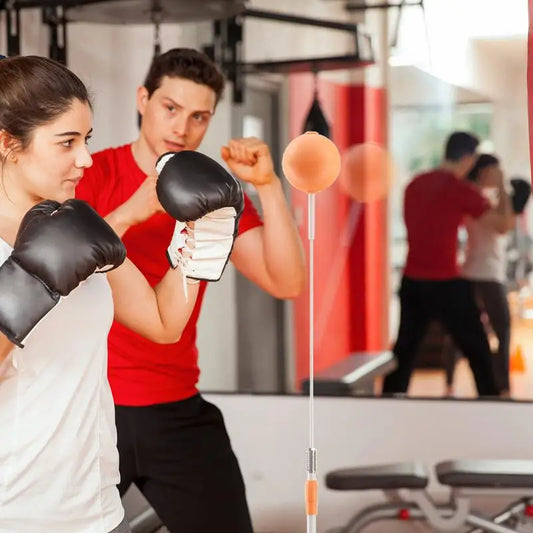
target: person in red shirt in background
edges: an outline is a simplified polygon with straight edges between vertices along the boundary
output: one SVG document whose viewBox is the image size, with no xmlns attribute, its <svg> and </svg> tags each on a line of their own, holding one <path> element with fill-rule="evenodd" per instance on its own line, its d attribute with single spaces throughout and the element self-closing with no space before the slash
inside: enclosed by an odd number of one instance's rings
<svg viewBox="0 0 533 533">
<path fill-rule="evenodd" d="M 399 293 L 401 312 L 399 333 L 393 350 L 399 366 L 384 378 L 382 394 L 406 393 L 414 366 L 417 349 L 430 320 L 435 319 L 443 324 L 457 345 L 468 359 L 475 381 L 479 396 L 497 396 L 499 392 L 493 372 L 491 351 L 474 296 L 471 282 L 460 278 L 457 256 L 458 229 L 466 214 L 497 231 L 507 228 L 511 217 L 505 195 L 500 195 L 500 200 L 495 207 L 491 207 L 488 201 L 473 184 L 464 179 L 476 161 L 477 138 L 467 132 L 454 132 L 449 137 L 446 144 L 444 161 L 440 167 L 414 177 L 405 190 L 404 203 L 404 214 L 409 250 Z"/>
<path fill-rule="evenodd" d="M 195 308 L 179 342 L 175 344 L 157 345 L 117 323 L 113 325 L 109 337 L 109 378 L 115 402 L 121 479 L 119 489 L 122 495 L 135 482 L 170 532 L 205 533 L 212 532 L 252 533 L 252 528 L 242 476 L 219 409 L 203 399 L 196 387 L 199 375 L 196 327 L 207 283 L 202 282 Z M 137 90 L 137 107 L 141 118 L 139 136 L 133 143 L 93 154 L 93 165 L 86 173 L 76 192 L 78 197 L 91 204 L 123 239 L 129 257 L 154 285 L 169 268 L 164 255 L 176 222 L 163 212 L 155 192 L 155 163 L 163 153 L 197 149 L 205 135 L 224 87 L 224 78 L 207 56 L 195 50 L 178 48 L 154 58 L 143 85 Z M 247 197 L 230 261 L 240 272 L 270 294 L 279 298 L 295 298 L 305 286 L 305 261 L 301 242 L 266 144 L 257 138 L 233 139 L 221 149 L 222 157 L 233 174 L 256 187 L 263 212 L 263 221 Z"/>
</svg>

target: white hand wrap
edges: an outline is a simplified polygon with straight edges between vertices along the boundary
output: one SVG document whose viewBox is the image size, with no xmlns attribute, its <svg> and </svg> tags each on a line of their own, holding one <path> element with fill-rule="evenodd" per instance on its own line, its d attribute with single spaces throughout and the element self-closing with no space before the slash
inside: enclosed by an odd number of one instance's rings
<svg viewBox="0 0 533 533">
<path fill-rule="evenodd" d="M 232 249 L 236 230 L 236 210 L 232 207 L 226 207 L 214 211 L 194 221 L 192 227 L 182 222 L 177 221 L 172 239 L 167 251 L 169 260 L 173 268 L 179 267 L 186 278 L 209 281 L 219 281 Z"/>
</svg>

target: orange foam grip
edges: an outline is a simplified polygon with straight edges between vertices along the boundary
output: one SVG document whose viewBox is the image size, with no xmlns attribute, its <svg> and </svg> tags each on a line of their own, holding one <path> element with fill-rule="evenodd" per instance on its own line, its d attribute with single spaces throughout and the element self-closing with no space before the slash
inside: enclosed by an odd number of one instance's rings
<svg viewBox="0 0 533 533">
<path fill-rule="evenodd" d="M 317 480 L 307 480 L 305 488 L 306 510 L 306 515 L 317 515 L 318 499 L 318 484 Z"/>
</svg>

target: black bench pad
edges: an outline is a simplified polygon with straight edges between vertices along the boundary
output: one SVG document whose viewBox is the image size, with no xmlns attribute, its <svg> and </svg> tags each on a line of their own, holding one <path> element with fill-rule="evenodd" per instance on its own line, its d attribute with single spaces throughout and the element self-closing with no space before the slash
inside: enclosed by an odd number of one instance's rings
<svg viewBox="0 0 533 533">
<path fill-rule="evenodd" d="M 424 489 L 428 483 L 428 478 L 426 468 L 422 463 L 411 462 L 399 463 L 341 469 L 329 472 L 326 476 L 326 487 L 337 490 L 361 490 L 380 489 L 384 490 L 391 489 L 407 488 L 416 489 Z"/>
<path fill-rule="evenodd" d="M 462 488 L 533 488 L 533 461 L 523 460 L 451 460 L 438 463 L 435 467 L 436 474 L 440 483 L 448 486 Z"/>
<path fill-rule="evenodd" d="M 376 352 L 357 352 L 327 368 L 318 373 L 314 377 L 314 391 L 316 395 L 351 396 L 361 388 L 368 387 L 376 377 L 386 375 L 397 367 L 396 359 L 391 351 L 378 351 Z M 302 393 L 309 394 L 309 379 L 303 379 L 302 384 Z"/>
</svg>

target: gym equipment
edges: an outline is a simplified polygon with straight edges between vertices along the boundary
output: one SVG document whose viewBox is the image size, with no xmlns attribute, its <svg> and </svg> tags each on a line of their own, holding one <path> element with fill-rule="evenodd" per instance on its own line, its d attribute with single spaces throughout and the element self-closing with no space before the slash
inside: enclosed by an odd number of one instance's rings
<svg viewBox="0 0 533 533">
<path fill-rule="evenodd" d="M 312 103 L 304 122 L 303 132 L 310 131 L 315 131 L 321 135 L 330 138 L 330 126 L 322 110 L 319 99 L 318 92 L 318 73 L 314 71 L 314 90 Z"/>
<path fill-rule="evenodd" d="M 30 0 L 0 0 L 0 15 L 4 10 L 6 15 L 0 18 L 0 25 L 4 21 L 8 56 L 20 55 L 22 36 L 21 14 L 24 9 L 42 8 L 42 22 L 48 26 L 50 58 L 67 64 L 67 28 L 69 24 L 83 22 L 118 25 L 135 24 L 150 24 L 154 26 L 154 55 L 158 55 L 161 50 L 159 30 L 162 23 L 175 23 L 211 20 L 213 28 L 212 41 L 202 48 L 215 61 L 231 82 L 234 103 L 242 103 L 244 95 L 244 77 L 249 74 L 272 72 L 286 73 L 363 68 L 374 63 L 374 53 L 370 36 L 356 24 L 265 10 L 247 8 L 248 0 Z M 322 28 L 347 33 L 352 41 L 350 52 L 327 56 L 295 57 L 271 61 L 244 61 L 241 54 L 244 49 L 245 21 L 250 18 L 294 25 Z"/>
<path fill-rule="evenodd" d="M 315 227 L 315 194 L 331 185 L 338 177 L 341 163 L 340 154 L 335 144 L 326 137 L 315 132 L 306 132 L 292 140 L 284 151 L 282 159 L 282 166 L 285 176 L 292 186 L 299 190 L 308 193 L 308 229 L 309 251 L 309 389 L 309 446 L 307 450 L 307 478 L 305 489 L 307 533 L 316 533 L 317 529 L 316 517 L 318 510 L 317 453 L 314 443 L 314 342 L 314 249 Z"/>
<path fill-rule="evenodd" d="M 381 520 L 424 521 L 436 532 L 458 532 L 469 526 L 474 527 L 468 533 L 520 533 L 533 532 L 533 461 L 525 460 L 450 460 L 437 463 L 434 469 L 439 483 L 450 488 L 449 499 L 443 503 L 436 502 L 426 490 L 429 482 L 428 472 L 424 464 L 417 462 L 408 462 L 343 469 L 329 472 L 326 477 L 326 487 L 335 490 L 382 490 L 388 498 L 387 502 L 369 506 L 355 514 L 345 526 L 331 530 L 327 533 L 358 533 L 370 524 Z M 473 509 L 470 497 L 475 495 L 506 496 L 518 495 L 519 497 L 493 517 L 487 517 Z"/>
<path fill-rule="evenodd" d="M 335 144 L 326 137 L 315 132 L 310 131 L 296 137 L 289 143 L 284 152 L 282 160 L 282 167 L 286 179 L 298 190 L 312 194 L 323 190 L 331 185 L 337 178 L 340 171 L 341 161 L 339 152 Z"/>
<path fill-rule="evenodd" d="M 341 191 L 355 200 L 361 202 L 371 202 L 386 198 L 393 184 L 394 170 L 391 156 L 383 146 L 373 142 L 366 142 L 351 146 L 343 152 L 341 172 L 339 178 L 339 183 Z"/>
<path fill-rule="evenodd" d="M 379 376 L 383 376 L 396 369 L 397 363 L 394 355 L 390 350 L 374 352 L 357 352 L 327 368 L 315 375 L 314 386 L 315 395 L 334 396 L 349 396 L 364 395 L 371 396 L 375 395 L 374 386 L 375 379 Z M 303 379 L 302 384 L 302 392 L 307 395 L 310 385 L 309 379 Z"/>
</svg>

